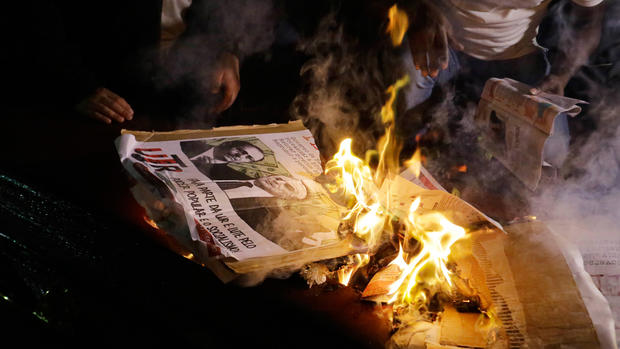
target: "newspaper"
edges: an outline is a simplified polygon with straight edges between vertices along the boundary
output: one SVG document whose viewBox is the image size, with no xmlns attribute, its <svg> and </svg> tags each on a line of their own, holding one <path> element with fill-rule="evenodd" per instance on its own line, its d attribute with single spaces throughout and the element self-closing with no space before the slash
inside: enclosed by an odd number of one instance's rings
<svg viewBox="0 0 620 349">
<path fill-rule="evenodd" d="M 541 178 L 543 162 L 543 152 L 546 147 L 555 147 L 552 152 L 562 152 L 562 141 L 552 144 L 550 138 L 554 131 L 554 122 L 561 113 L 573 117 L 581 112 L 581 108 L 577 104 L 586 102 L 571 98 L 542 92 L 536 95 L 530 94 L 530 86 L 508 78 L 501 79 L 491 78 L 486 82 L 475 117 L 475 121 L 481 131 L 481 146 L 496 158 L 518 178 L 532 190 L 536 189 Z"/>
<path fill-rule="evenodd" d="M 327 191 L 313 179 L 323 173 L 318 151 L 311 134 L 299 121 L 285 125 L 221 128 L 207 131 L 144 132 L 123 130 L 116 143 L 121 162 L 135 182 L 131 192 L 157 226 L 169 234 L 199 262 L 208 265 L 215 259 L 221 260 L 235 272 L 240 273 L 312 262 L 321 259 L 338 257 L 354 251 L 350 237 L 339 235 L 338 228 L 344 209 L 333 201 Z"/>
<path fill-rule="evenodd" d="M 482 229 L 472 232 L 468 241 L 461 242 L 459 248 L 469 248 L 471 253 L 459 253 L 454 260 L 458 277 L 466 281 L 479 297 L 482 306 L 492 305 L 501 324 L 501 330 L 490 337 L 476 323 L 480 318 L 469 313 L 460 313 L 447 306 L 436 322 L 425 326 L 415 326 L 401 327 L 392 337 L 388 346 L 392 348 L 451 348 L 456 347 L 479 348 L 546 348 L 550 347 L 567 348 L 616 348 L 611 311 L 606 301 L 587 278 L 582 264 L 575 263 L 574 257 L 580 255 L 565 246 L 565 242 L 539 222 L 531 222 L 510 225 L 506 227 L 508 234 L 504 234 L 495 229 Z"/>
<path fill-rule="evenodd" d="M 227 282 L 237 275 L 305 264 L 363 251 L 366 247 L 349 236 L 342 236 L 338 229 L 345 208 L 337 204 L 315 179 L 323 173 L 318 150 L 311 135 L 299 121 L 283 125 L 275 125 L 161 132 L 123 131 L 116 144 L 121 161 L 133 180 L 132 193 L 152 221 L 164 234 L 171 248 L 184 256 L 209 267 L 222 281 Z M 408 207 L 416 196 L 421 199 L 419 211 L 440 211 L 454 222 L 471 231 L 471 253 L 461 253 L 462 260 L 456 261 L 462 278 L 473 280 L 483 304 L 496 304 L 500 309 L 506 343 L 534 347 L 540 344 L 558 345 L 578 343 L 588 347 L 610 343 L 599 328 L 609 327 L 609 307 L 591 285 L 593 281 L 583 277 L 583 263 L 572 263 L 568 269 L 559 249 L 541 247 L 550 236 L 544 227 L 527 225 L 511 226 L 506 229 L 467 203 L 449 193 L 422 167 L 419 177 L 407 170 L 383 184 L 381 197 L 390 198 L 381 203 L 400 217 L 406 217 Z M 462 329 L 474 327 L 475 317 L 448 310 L 440 327 L 432 327 L 434 339 L 426 343 L 428 347 L 444 348 L 449 345 L 478 347 L 485 341 L 472 331 L 454 330 L 455 323 Z M 381 295 L 373 278 L 364 294 Z M 399 330 L 392 340 L 409 339 L 410 332 Z M 564 310 L 571 312 L 569 316 L 562 316 Z M 539 272 L 542 265 L 546 268 L 544 273 Z"/>
<path fill-rule="evenodd" d="M 615 348 L 614 320 L 608 303 L 596 288 L 586 271 L 592 269 L 584 265 L 578 250 L 551 231 L 541 222 L 514 224 L 502 227 L 469 204 L 442 190 L 428 190 L 406 179 L 407 173 L 389 182 L 390 188 L 381 188 L 391 192 L 389 204 L 395 214 L 402 218 L 406 217 L 408 205 L 414 197 L 420 197 L 419 213 L 431 210 L 441 212 L 454 223 L 464 227 L 469 231 L 468 237 L 454 247 L 460 252 L 453 256 L 459 277 L 475 290 L 484 308 L 492 304 L 502 322 L 501 337 L 494 347 L 533 347 L 564 346 L 584 348 Z M 389 347 L 400 348 L 432 347 L 447 348 L 452 346 L 478 348 L 488 348 L 487 339 L 480 330 L 472 330 L 480 317 L 454 311 L 448 307 L 442 314 L 438 323 L 424 325 L 414 324 L 400 328 L 391 339 Z M 393 297 L 388 294 L 389 286 L 401 276 L 395 265 L 391 265 L 374 275 L 361 295 L 366 299 L 376 301 L 387 301 Z"/>
<path fill-rule="evenodd" d="M 579 254 L 578 262 L 584 266 L 586 271 L 596 287 L 608 301 L 614 317 L 617 342 L 620 347 L 620 237 L 616 230 L 617 222 L 612 218 L 601 215 L 590 215 L 578 220 L 554 220 L 548 222 L 550 229 L 567 237 L 567 239 L 577 246 Z"/>
</svg>

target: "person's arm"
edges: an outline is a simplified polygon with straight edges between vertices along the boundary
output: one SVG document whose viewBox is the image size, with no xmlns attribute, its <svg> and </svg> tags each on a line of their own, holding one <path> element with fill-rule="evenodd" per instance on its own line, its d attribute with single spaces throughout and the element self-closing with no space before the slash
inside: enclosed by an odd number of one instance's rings
<svg viewBox="0 0 620 349">
<path fill-rule="evenodd" d="M 571 13 L 567 16 L 568 25 L 568 29 L 567 33 L 563 33 L 558 45 L 558 51 L 552 63 L 550 74 L 544 78 L 537 88 L 533 89 L 531 93 L 537 93 L 543 91 L 562 95 L 566 86 L 570 80 L 584 64 L 586 64 L 590 56 L 598 46 L 601 36 L 602 22 L 606 5 L 602 2 L 596 6 L 590 7 L 585 7 L 572 3 Z"/>
</svg>

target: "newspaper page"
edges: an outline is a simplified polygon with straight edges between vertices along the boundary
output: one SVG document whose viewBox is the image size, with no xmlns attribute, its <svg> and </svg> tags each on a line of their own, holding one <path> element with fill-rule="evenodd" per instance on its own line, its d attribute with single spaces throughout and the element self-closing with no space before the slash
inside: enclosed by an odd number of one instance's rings
<svg viewBox="0 0 620 349">
<path fill-rule="evenodd" d="M 479 318 L 469 313 L 460 313 L 447 306 L 434 323 L 401 327 L 392 337 L 389 344 L 390 348 L 416 348 L 420 347 L 449 348 L 457 347 L 478 348 L 616 348 L 610 309 L 603 297 L 592 288 L 588 289 L 586 280 L 581 279 L 583 265 L 575 264 L 566 256 L 567 250 L 552 232 L 539 222 L 513 224 L 506 227 L 507 235 L 495 229 L 482 229 L 471 232 L 468 240 L 460 242 L 459 248 L 469 249 L 469 253 L 460 253 L 455 257 L 456 273 L 461 280 L 465 280 L 480 298 L 481 306 L 493 309 L 501 323 L 501 330 L 489 339 L 476 324 Z"/>
<path fill-rule="evenodd" d="M 288 256 L 279 262 L 298 263 L 341 256 L 351 249 L 337 232 L 343 210 L 313 178 L 322 174 L 319 152 L 309 131 L 299 122 L 287 125 L 241 128 L 237 127 L 203 131 L 181 131 L 165 133 L 124 131 L 115 143 L 122 163 L 136 183 L 132 189 L 134 195 L 156 223 L 194 254 L 200 262 L 213 258 L 220 258 L 233 263 L 277 256 Z M 301 259 L 296 258 L 299 251 L 305 251 Z M 272 268 L 283 264 L 271 261 Z"/>
<path fill-rule="evenodd" d="M 400 176 L 396 176 L 392 181 L 385 181 L 381 189 L 383 198 L 389 198 L 390 202 L 383 203 L 386 207 L 390 207 L 396 215 L 403 218 L 407 217 L 409 207 L 414 200 L 419 197 L 421 201 L 418 210 L 420 212 L 433 211 L 437 211 L 442 213 L 455 224 L 465 227 L 477 226 L 478 225 L 488 223 L 501 230 L 504 228 L 496 221 L 486 215 L 465 201 L 445 191 L 430 174 L 428 171 L 422 168 L 419 177 L 417 181 L 411 180 L 408 171 L 404 171 Z"/>
<path fill-rule="evenodd" d="M 495 157 L 530 189 L 535 190 L 541 178 L 543 162 L 543 151 L 545 147 L 562 147 L 561 142 L 549 143 L 549 138 L 553 133 L 554 120 L 561 114 L 573 117 L 581 112 L 581 108 L 577 104 L 586 102 L 566 97 L 544 93 L 533 95 L 529 92 L 531 87 L 520 82 L 507 78 L 503 79 L 491 78 L 486 82 L 475 117 L 476 123 L 481 131 L 482 140 L 481 146 Z"/>
<path fill-rule="evenodd" d="M 406 217 L 408 206 L 416 196 L 421 199 L 419 209 L 422 214 L 427 210 L 439 211 L 456 224 L 463 226 L 469 231 L 469 238 L 459 245 L 460 253 L 455 261 L 459 276 L 475 289 L 481 300 L 481 305 L 493 305 L 502 321 L 504 347 L 540 347 L 559 345 L 574 345 L 585 348 L 615 348 L 614 323 L 609 305 L 587 275 L 583 262 L 576 261 L 580 256 L 578 252 L 539 222 L 509 225 L 504 228 L 465 202 L 444 191 L 423 188 L 399 176 L 389 183 L 391 193 L 389 206 L 396 209 L 396 216 Z M 453 346 L 486 348 L 488 343 L 478 330 L 473 332 L 465 330 L 475 325 L 476 317 L 446 309 L 439 323 L 406 327 L 395 334 L 390 345 L 396 348 L 410 348 L 414 336 L 421 346 L 443 348 Z M 367 299 L 378 301 L 390 299 L 387 293 L 388 288 L 401 274 L 387 267 L 373 276 L 362 295 Z M 464 252 L 463 247 L 471 252 Z"/>
<path fill-rule="evenodd" d="M 620 234 L 617 234 L 617 222 L 605 216 L 599 215 L 593 215 L 577 220 L 554 220 L 548 222 L 550 229 L 566 237 L 577 248 L 576 255 L 577 263 L 581 264 L 596 287 L 609 303 L 614 318 L 617 343 L 620 348 Z"/>
</svg>

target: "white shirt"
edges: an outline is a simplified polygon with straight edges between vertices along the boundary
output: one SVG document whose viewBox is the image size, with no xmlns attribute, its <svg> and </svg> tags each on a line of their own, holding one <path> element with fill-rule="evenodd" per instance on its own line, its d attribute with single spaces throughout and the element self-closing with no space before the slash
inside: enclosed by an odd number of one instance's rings
<svg viewBox="0 0 620 349">
<path fill-rule="evenodd" d="M 186 27 L 184 20 L 184 16 L 187 9 L 191 4 L 193 0 L 162 0 L 161 30 L 160 35 L 160 48 L 163 52 L 167 52 L 177 38 L 185 31 Z"/>
<path fill-rule="evenodd" d="M 501 60 L 517 58 L 533 52 L 539 47 L 536 41 L 538 27 L 544 16 L 551 0 L 439 0 L 440 5 L 453 28 L 453 38 L 464 47 L 464 53 L 483 60 Z M 596 6 L 604 0 L 571 0 L 576 4 L 586 7 Z"/>
</svg>

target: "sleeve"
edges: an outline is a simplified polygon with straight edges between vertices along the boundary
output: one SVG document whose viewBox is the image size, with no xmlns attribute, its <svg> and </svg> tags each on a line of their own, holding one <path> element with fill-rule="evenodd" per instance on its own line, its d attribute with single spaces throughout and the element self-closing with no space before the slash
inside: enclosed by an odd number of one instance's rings
<svg viewBox="0 0 620 349">
<path fill-rule="evenodd" d="M 598 5 L 602 3 L 605 0 L 572 0 L 572 2 L 578 5 L 585 7 L 593 7 Z"/>
</svg>

